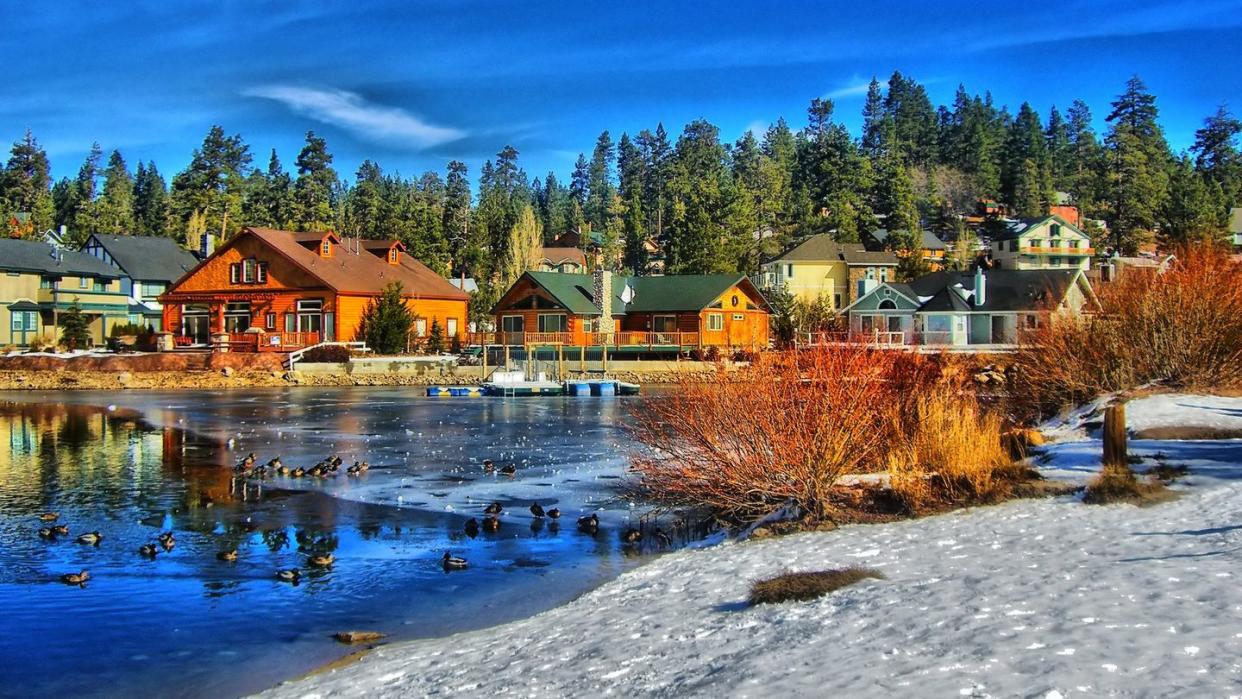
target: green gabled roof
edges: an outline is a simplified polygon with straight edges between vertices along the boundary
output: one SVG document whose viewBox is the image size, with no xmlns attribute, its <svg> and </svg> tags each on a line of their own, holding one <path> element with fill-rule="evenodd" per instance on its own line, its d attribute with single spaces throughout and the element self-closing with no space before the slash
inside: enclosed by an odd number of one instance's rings
<svg viewBox="0 0 1242 699">
<path fill-rule="evenodd" d="M 1056 214 L 1052 214 L 1044 216 L 1017 220 L 1010 222 L 1004 232 L 992 239 L 998 241 L 1015 239 L 1035 228 L 1041 227 L 1046 222 L 1053 221 L 1087 238 L 1090 238 L 1083 230 Z"/>
<path fill-rule="evenodd" d="M 611 309 L 613 315 L 621 315 L 628 312 L 698 312 L 706 308 L 732 286 L 747 281 L 745 276 L 736 274 L 719 274 L 715 275 L 678 275 L 635 277 L 613 275 Z M 574 315 L 598 315 L 601 309 L 593 300 L 594 280 L 593 275 L 532 271 L 525 274 Z M 635 291 L 632 301 L 627 307 L 621 299 L 621 295 L 627 284 Z"/>
</svg>

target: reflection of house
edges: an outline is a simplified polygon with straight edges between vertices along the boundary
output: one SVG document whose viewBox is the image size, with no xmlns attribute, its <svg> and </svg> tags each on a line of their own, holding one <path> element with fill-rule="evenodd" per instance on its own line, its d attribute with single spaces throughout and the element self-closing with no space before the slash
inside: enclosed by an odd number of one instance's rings
<svg viewBox="0 0 1242 699">
<path fill-rule="evenodd" d="M 1094 254 L 1088 235 L 1059 216 L 1047 216 L 1039 218 L 1009 221 L 1005 232 L 993 238 L 990 251 L 996 268 L 1010 270 L 1056 269 L 1088 269 L 1090 257 Z"/>
<path fill-rule="evenodd" d="M 88 321 L 93 344 L 103 344 L 113 325 L 126 322 L 128 317 L 127 294 L 121 290 L 120 271 L 83 252 L 57 249 L 41 241 L 0 238 L 0 308 L 0 345 L 9 344 L 25 346 L 39 340 L 48 341 L 59 336 L 59 316 L 76 302 Z"/>
<path fill-rule="evenodd" d="M 977 267 L 973 273 L 935 272 L 908 283 L 888 283 L 880 285 L 848 308 L 850 331 L 856 338 L 891 345 L 937 345 L 961 347 L 1012 344 L 1019 329 L 1035 327 L 1046 322 L 1052 312 L 1078 313 L 1095 298 L 1083 270 L 984 270 Z"/>
<path fill-rule="evenodd" d="M 780 257 L 763 264 L 757 279 L 758 286 L 764 290 L 784 289 L 797 298 L 809 302 L 822 298 L 835 310 L 843 308 L 854 300 L 870 286 L 895 279 L 898 259 L 892 252 L 883 251 L 869 252 L 860 243 L 837 243 L 827 233 L 813 236 Z"/>
<path fill-rule="evenodd" d="M 324 341 L 354 341 L 364 309 L 392 282 L 401 282 L 407 303 L 416 316 L 416 333 L 426 335 L 434 319 L 449 338 L 465 331 L 468 295 L 404 252 L 404 245 L 398 241 L 343 240 L 331 231 L 298 233 L 260 228 L 246 228 L 219 248 L 160 297 L 164 305 L 164 327 L 179 336 L 181 344 L 206 344 L 219 333 L 229 333 L 229 342 L 244 349 L 285 350 Z"/>
<path fill-rule="evenodd" d="M 581 274 L 587 272 L 586 256 L 581 249 L 574 247 L 543 247 L 542 252 L 542 258 L 538 270 L 543 271 Z"/>
<path fill-rule="evenodd" d="M 623 277 L 598 269 L 594 275 L 527 272 L 507 291 L 493 309 L 499 330 L 495 339 L 499 344 L 520 345 L 559 344 L 570 346 L 616 345 L 671 350 L 702 346 L 767 347 L 770 310 L 766 301 L 748 279 L 739 275 L 691 275 Z M 598 298 L 610 298 L 610 319 L 605 322 Z"/>
<path fill-rule="evenodd" d="M 157 331 L 162 329 L 162 306 L 155 300 L 173 282 L 197 265 L 198 259 L 170 238 L 146 236 L 121 236 L 92 234 L 81 249 L 120 271 L 121 290 L 129 295 L 129 322 L 152 327 Z"/>
</svg>

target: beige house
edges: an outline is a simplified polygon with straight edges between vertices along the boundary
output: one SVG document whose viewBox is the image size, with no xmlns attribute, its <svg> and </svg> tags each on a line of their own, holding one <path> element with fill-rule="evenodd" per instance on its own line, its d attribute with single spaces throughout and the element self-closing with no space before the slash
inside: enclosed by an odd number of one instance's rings
<svg viewBox="0 0 1242 699">
<path fill-rule="evenodd" d="M 825 233 L 813 236 L 783 255 L 762 265 L 755 282 L 761 291 L 784 290 L 801 300 L 808 302 L 823 299 L 835 310 L 842 309 L 881 283 L 895 281 L 898 259 L 894 253 L 887 251 L 867 251 L 861 243 L 838 243 Z"/>
<path fill-rule="evenodd" d="M 1024 219 L 1010 222 L 1005 233 L 993 239 L 989 251 L 993 261 L 994 268 L 1008 270 L 1039 270 L 1044 269 L 1087 270 L 1094 251 L 1091 247 L 1089 236 L 1080 229 L 1059 216 L 1051 215 L 1040 218 Z"/>
<path fill-rule="evenodd" d="M 60 336 L 59 315 L 76 304 L 88 320 L 93 345 L 104 345 L 113 325 L 129 321 L 129 298 L 120 283 L 121 272 L 86 253 L 55 248 L 43 241 L 0 238 L 0 346 L 27 346 L 56 340 Z"/>
</svg>

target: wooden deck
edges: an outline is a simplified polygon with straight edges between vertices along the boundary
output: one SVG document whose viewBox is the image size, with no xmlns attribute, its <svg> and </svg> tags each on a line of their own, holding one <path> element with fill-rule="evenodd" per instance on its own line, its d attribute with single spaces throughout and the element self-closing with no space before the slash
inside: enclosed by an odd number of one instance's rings
<svg viewBox="0 0 1242 699">
<path fill-rule="evenodd" d="M 699 346 L 701 337 L 699 332 L 653 332 L 631 331 L 577 334 L 573 333 L 509 332 L 498 331 L 489 333 L 473 333 L 468 336 L 468 343 L 474 345 L 539 346 L 598 347 L 686 348 Z"/>
</svg>

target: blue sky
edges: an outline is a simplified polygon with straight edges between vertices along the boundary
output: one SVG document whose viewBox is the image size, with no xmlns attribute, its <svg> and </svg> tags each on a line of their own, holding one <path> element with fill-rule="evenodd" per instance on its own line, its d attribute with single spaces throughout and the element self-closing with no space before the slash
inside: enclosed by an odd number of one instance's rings
<svg viewBox="0 0 1242 699">
<path fill-rule="evenodd" d="M 566 177 L 579 151 L 589 151 L 600 130 L 636 132 L 662 121 L 673 136 L 691 119 L 706 117 L 730 140 L 783 116 L 798 129 L 812 97 L 832 97 L 839 116 L 857 133 L 866 81 L 899 70 L 925 83 L 935 104 L 950 102 L 959 82 L 972 92 L 987 90 L 1013 110 L 1026 98 L 1042 113 L 1081 97 L 1091 105 L 1101 131 L 1109 103 L 1132 73 L 1141 75 L 1158 98 L 1162 122 L 1175 149 L 1187 148 L 1202 120 L 1222 102 L 1242 114 L 1242 0 L 1187 2 L 1131 0 L 1089 3 L 1029 2 L 1013 6 L 915 0 L 836 3 L 518 2 L 248 2 L 73 3 L 0 3 L 0 59 L 8 85 L 0 104 L 0 141 L 12 142 L 29 126 L 49 151 L 56 177 L 75 173 L 92 140 L 121 151 L 129 161 L 154 159 L 167 177 L 181 169 L 212 123 L 242 135 L 262 166 L 273 146 L 289 168 L 309 128 L 326 137 L 338 171 L 349 177 L 366 157 L 407 176 L 462 158 L 475 176 L 481 163 L 506 144 L 514 144 L 528 173 Z"/>
</svg>

